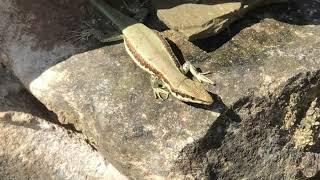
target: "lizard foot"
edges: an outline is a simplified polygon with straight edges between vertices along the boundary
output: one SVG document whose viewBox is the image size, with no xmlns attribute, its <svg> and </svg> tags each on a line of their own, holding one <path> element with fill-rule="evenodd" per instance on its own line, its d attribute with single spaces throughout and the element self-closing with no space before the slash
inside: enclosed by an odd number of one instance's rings
<svg viewBox="0 0 320 180">
<path fill-rule="evenodd" d="M 160 88 L 153 88 L 154 95 L 156 99 L 160 98 L 162 100 L 168 99 L 169 95 L 169 92 L 167 90 Z M 163 95 L 160 94 L 165 94 L 165 98 L 161 96 Z"/>
<path fill-rule="evenodd" d="M 211 72 L 198 72 L 195 66 L 193 65 L 188 61 L 187 61 L 183 64 L 182 68 L 182 72 L 185 74 L 190 71 L 193 76 L 200 82 L 205 82 L 209 84 L 214 84 L 214 82 L 210 80 L 210 79 L 205 76 L 206 75 L 210 73 Z"/>
<path fill-rule="evenodd" d="M 154 95 L 156 99 L 160 98 L 162 100 L 168 99 L 169 95 L 169 93 L 168 89 L 164 87 L 163 82 L 156 77 L 154 76 L 152 76 L 151 79 L 151 86 L 153 90 Z M 161 94 L 164 94 L 165 96 L 165 98 L 163 98 Z"/>
</svg>

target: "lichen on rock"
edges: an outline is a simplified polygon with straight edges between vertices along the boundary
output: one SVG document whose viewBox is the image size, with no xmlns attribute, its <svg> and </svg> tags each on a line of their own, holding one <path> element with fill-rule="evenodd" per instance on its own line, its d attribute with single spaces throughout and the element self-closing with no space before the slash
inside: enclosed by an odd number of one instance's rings
<svg viewBox="0 0 320 180">
<path fill-rule="evenodd" d="M 307 146 L 311 146 L 315 144 L 314 138 L 320 138 L 315 136 L 319 135 L 320 134 L 316 133 L 319 127 L 320 123 L 320 109 L 319 102 L 318 98 L 315 98 L 310 105 L 310 106 L 306 113 L 304 118 L 300 121 L 300 123 L 294 133 L 292 138 L 295 144 L 295 148 L 301 149 L 305 149 Z"/>
</svg>

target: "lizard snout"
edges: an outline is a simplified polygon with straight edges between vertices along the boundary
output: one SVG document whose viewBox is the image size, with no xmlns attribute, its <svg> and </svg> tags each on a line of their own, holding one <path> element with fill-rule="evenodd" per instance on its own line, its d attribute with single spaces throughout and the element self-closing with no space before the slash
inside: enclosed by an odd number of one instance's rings
<svg viewBox="0 0 320 180">
<path fill-rule="evenodd" d="M 179 88 L 178 88 L 181 94 L 179 94 L 183 97 L 178 98 L 184 101 L 203 104 L 209 105 L 213 103 L 213 100 L 211 96 L 200 82 L 194 81 L 190 79 L 186 79 L 180 84 Z"/>
</svg>

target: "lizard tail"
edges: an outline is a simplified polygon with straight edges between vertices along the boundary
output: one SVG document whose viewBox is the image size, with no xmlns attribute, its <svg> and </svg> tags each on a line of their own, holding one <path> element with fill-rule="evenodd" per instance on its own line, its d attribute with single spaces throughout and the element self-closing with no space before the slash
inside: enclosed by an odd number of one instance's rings
<svg viewBox="0 0 320 180">
<path fill-rule="evenodd" d="M 129 26 L 137 23 L 134 19 L 127 16 L 123 14 L 119 11 L 113 8 L 102 0 L 90 0 L 90 3 L 98 9 L 103 15 L 111 20 L 121 31 L 127 27 Z"/>
</svg>

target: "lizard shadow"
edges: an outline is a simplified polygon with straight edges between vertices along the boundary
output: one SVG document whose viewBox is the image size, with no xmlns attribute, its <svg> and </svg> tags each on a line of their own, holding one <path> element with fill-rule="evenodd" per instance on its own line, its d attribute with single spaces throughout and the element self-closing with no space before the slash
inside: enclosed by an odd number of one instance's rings
<svg viewBox="0 0 320 180">
<path fill-rule="evenodd" d="M 187 173 L 193 168 L 188 169 L 189 166 L 186 164 L 191 164 L 196 159 L 204 157 L 207 152 L 213 149 L 219 148 L 224 140 L 229 128 L 232 127 L 236 128 L 240 126 L 241 118 L 237 113 L 235 109 L 243 104 L 242 102 L 247 101 L 247 99 L 241 99 L 231 107 L 225 104 L 220 96 L 211 92 L 208 92 L 213 99 L 213 104 L 209 105 L 199 104 L 195 103 L 185 102 L 184 103 L 193 107 L 206 110 L 217 113 L 219 115 L 215 121 L 213 122 L 205 135 L 194 143 L 188 145 L 180 152 L 178 160 L 176 162 L 178 167 L 183 169 L 181 170 Z M 170 46 L 177 58 L 182 65 L 185 61 L 186 63 L 186 58 L 193 58 L 191 57 L 185 57 L 178 45 L 169 39 L 167 39 Z M 213 171 L 208 171 L 210 177 L 214 179 L 215 175 Z M 192 74 L 187 74 L 188 77 L 191 78 Z"/>
<path fill-rule="evenodd" d="M 210 105 L 199 104 L 195 103 L 185 102 L 187 104 L 196 108 L 198 108 L 214 112 L 221 114 L 228 114 L 229 117 L 233 117 L 234 121 L 239 122 L 241 121 L 238 115 L 229 109 L 227 105 L 223 102 L 222 98 L 216 94 L 213 93 L 208 91 L 208 92 L 213 99 L 213 103 Z"/>
<path fill-rule="evenodd" d="M 241 118 L 237 113 L 236 110 L 238 106 L 242 101 L 246 101 L 248 99 L 241 99 L 237 102 L 231 107 L 229 107 L 223 103 L 222 99 L 218 96 L 213 94 L 212 95 L 216 101 L 210 106 L 201 106 L 201 108 L 212 110 L 218 110 L 220 113 L 220 115 L 211 125 L 204 136 L 193 143 L 189 144 L 180 151 L 178 159 L 175 163 L 177 168 L 181 171 L 185 173 L 189 173 L 193 171 L 195 167 L 191 167 L 190 165 L 191 163 L 197 161 L 200 165 L 202 161 L 205 161 L 206 155 L 211 150 L 220 148 L 222 146 L 225 139 L 230 129 L 234 129 L 230 131 L 240 128 Z M 214 171 L 211 170 L 210 163 L 206 169 L 206 172 L 211 179 L 216 179 L 216 175 Z M 200 105 L 193 105 L 198 107 Z"/>
</svg>

